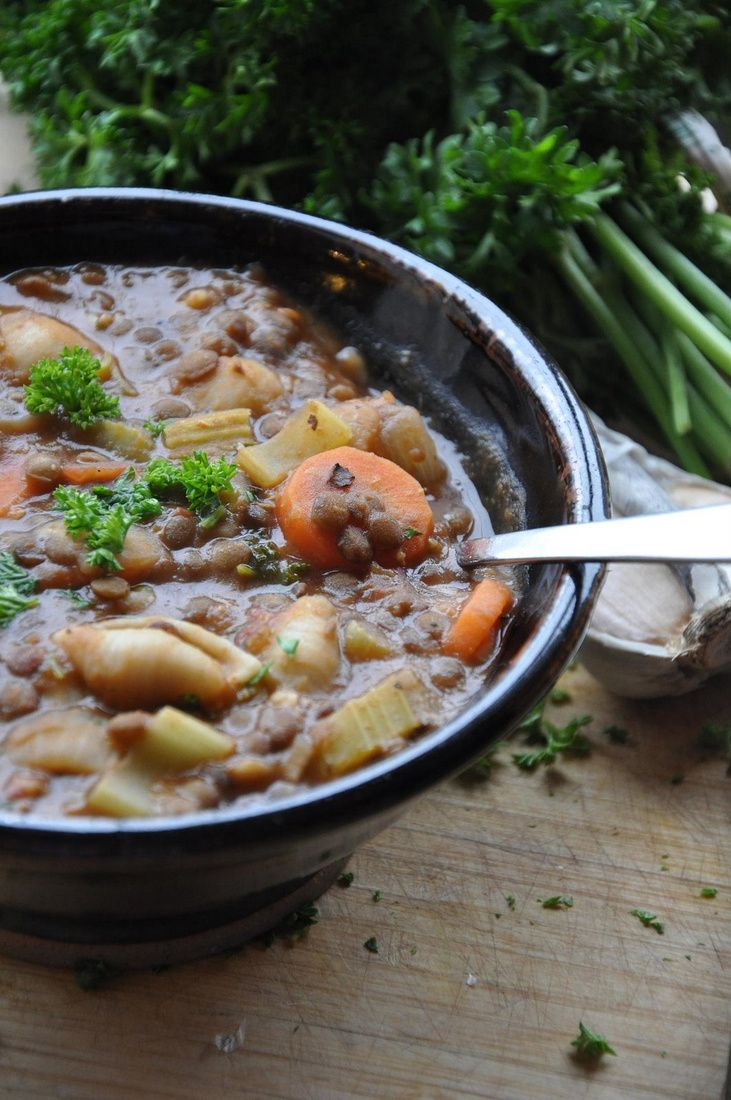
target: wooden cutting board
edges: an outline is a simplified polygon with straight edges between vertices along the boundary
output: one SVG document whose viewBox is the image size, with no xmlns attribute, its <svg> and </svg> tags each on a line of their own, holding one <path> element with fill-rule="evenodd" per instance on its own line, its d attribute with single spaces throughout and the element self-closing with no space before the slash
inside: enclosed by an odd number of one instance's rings
<svg viewBox="0 0 731 1100">
<path fill-rule="evenodd" d="M 592 713 L 592 754 L 531 775 L 518 771 L 504 747 L 490 779 L 476 784 L 448 781 L 353 858 L 351 888 L 334 887 L 319 903 L 320 920 L 299 943 L 250 946 L 237 953 L 157 973 L 122 974 L 96 992 L 81 992 L 70 974 L 3 959 L 0 987 L 0 1096 L 76 1100 L 279 1098 L 479 1098 L 483 1100 L 720 1100 L 731 1037 L 731 781 L 721 758 L 705 757 L 692 747 L 703 720 L 731 716 L 731 680 L 726 678 L 687 698 L 657 702 L 622 702 L 608 695 L 580 668 L 563 678 L 572 698 L 556 714 Z M 570 1044 L 581 1020 L 608 1037 L 618 1052 L 591 1070 L 572 1060 Z M 652 910 L 666 923 L 661 936 L 628 913 L 636 907 Z M 630 745 L 613 744 L 601 731 L 614 722 L 630 731 Z M 572 894 L 572 909 L 545 910 L 537 899 Z M 713 900 L 698 896 L 705 885 L 719 889 Z M 371 936 L 377 940 L 377 955 L 362 946 Z"/>
</svg>

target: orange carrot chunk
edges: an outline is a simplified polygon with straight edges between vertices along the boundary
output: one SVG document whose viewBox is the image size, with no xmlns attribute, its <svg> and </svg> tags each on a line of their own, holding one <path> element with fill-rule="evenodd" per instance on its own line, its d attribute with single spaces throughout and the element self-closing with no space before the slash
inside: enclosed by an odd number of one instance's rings
<svg viewBox="0 0 731 1100">
<path fill-rule="evenodd" d="M 30 492 L 26 475 L 24 462 L 0 468 L 0 516 L 5 515 L 13 505 L 19 502 L 28 496 Z"/>
<path fill-rule="evenodd" d="M 345 446 L 314 455 L 302 462 L 292 473 L 279 491 L 276 503 L 277 519 L 290 549 L 315 567 L 349 569 L 352 565 L 338 549 L 338 532 L 319 522 L 312 512 L 316 499 L 325 493 L 336 494 L 346 502 L 356 500 L 360 494 L 375 494 L 382 502 L 386 516 L 396 521 L 403 537 L 401 545 L 395 549 L 374 543 L 373 558 L 384 566 L 415 565 L 425 557 L 433 525 L 433 515 L 423 487 L 402 468 L 389 460 L 365 451 Z M 355 518 L 353 524 L 362 528 L 365 521 Z"/>
<path fill-rule="evenodd" d="M 128 466 L 124 463 L 101 462 L 97 463 L 92 462 L 67 464 L 62 467 L 62 477 L 64 482 L 75 484 L 102 483 L 114 480 L 122 474 Z"/>
<path fill-rule="evenodd" d="M 464 663 L 475 663 L 488 653 L 494 643 L 501 619 L 509 611 L 513 604 L 513 596 L 508 586 L 490 578 L 481 581 L 471 593 L 443 640 L 443 651 L 447 654 L 460 658 Z"/>
</svg>

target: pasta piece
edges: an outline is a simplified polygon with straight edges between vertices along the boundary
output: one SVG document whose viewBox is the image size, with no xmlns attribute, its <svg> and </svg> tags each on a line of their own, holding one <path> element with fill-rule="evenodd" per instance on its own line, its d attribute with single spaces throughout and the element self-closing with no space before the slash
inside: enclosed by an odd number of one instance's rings
<svg viewBox="0 0 731 1100">
<path fill-rule="evenodd" d="M 69 627 L 54 635 L 54 640 L 60 645 L 95 696 L 115 709 L 146 708 L 192 696 L 205 708 L 218 709 L 233 704 L 241 688 L 260 670 L 260 661 L 223 638 L 194 624 L 170 618 L 150 616 L 130 619 L 107 619 L 95 624 Z"/>
<path fill-rule="evenodd" d="M 302 596 L 283 612 L 275 616 L 259 645 L 264 647 L 258 653 L 272 683 L 297 691 L 308 692 L 326 688 L 337 674 L 340 664 L 340 650 L 337 631 L 337 613 L 331 602 L 324 595 Z"/>
<path fill-rule="evenodd" d="M 105 722 L 84 708 L 78 707 L 61 710 L 52 710 L 23 719 L 15 725 L 3 744 L 14 763 L 32 768 L 39 768 L 54 774 L 84 775 L 98 773 L 106 767 L 113 753 L 106 736 Z"/>
</svg>

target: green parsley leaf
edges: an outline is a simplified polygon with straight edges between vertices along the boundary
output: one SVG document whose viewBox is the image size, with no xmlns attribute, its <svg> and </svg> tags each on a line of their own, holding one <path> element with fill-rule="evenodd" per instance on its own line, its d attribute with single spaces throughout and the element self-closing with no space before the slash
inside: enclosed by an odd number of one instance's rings
<svg viewBox="0 0 731 1100">
<path fill-rule="evenodd" d="M 587 715 L 571 719 L 564 727 L 558 727 L 546 720 L 541 715 L 536 729 L 531 729 L 531 739 L 543 739 L 542 747 L 533 751 L 514 753 L 513 760 L 521 769 L 532 770 L 541 765 L 548 765 L 554 762 L 558 754 L 570 753 L 574 755 L 586 755 L 591 751 L 588 739 L 578 731 L 593 720 Z M 533 714 L 525 721 L 534 724 Z"/>
<path fill-rule="evenodd" d="M 372 894 L 372 900 L 377 903 L 382 900 L 383 894 L 380 889 L 376 889 Z"/>
<path fill-rule="evenodd" d="M 252 557 L 241 567 L 237 567 L 237 573 L 247 579 L 258 579 L 289 586 L 299 580 L 309 567 L 306 562 L 287 559 L 283 559 L 276 544 L 258 534 L 253 534 L 248 541 Z"/>
<path fill-rule="evenodd" d="M 8 625 L 16 615 L 38 605 L 38 598 L 23 596 L 11 585 L 1 585 L 0 590 L 0 628 Z"/>
<path fill-rule="evenodd" d="M 516 900 L 515 895 L 509 894 L 505 896 L 506 902 L 510 910 L 514 911 L 516 907 Z"/>
<path fill-rule="evenodd" d="M 161 437 L 169 421 L 164 419 L 159 420 L 152 418 L 148 418 L 143 424 L 143 428 L 149 432 L 155 439 Z"/>
<path fill-rule="evenodd" d="M 115 976 L 116 971 L 112 968 L 102 959 L 81 959 L 74 965 L 74 975 L 77 986 L 84 991 L 95 991 L 108 983 L 111 978 Z"/>
<path fill-rule="evenodd" d="M 302 905 L 290 913 L 277 925 L 264 934 L 262 941 L 266 947 L 271 946 L 276 939 L 282 939 L 291 944 L 303 938 L 311 927 L 319 922 L 319 909 L 311 902 Z"/>
<path fill-rule="evenodd" d="M 273 663 L 272 661 L 268 661 L 245 683 L 244 687 L 256 687 L 260 685 L 270 671 Z"/>
<path fill-rule="evenodd" d="M 718 892 L 718 888 L 708 887 L 703 887 L 700 892 L 700 896 L 704 898 L 715 898 Z"/>
<path fill-rule="evenodd" d="M 89 608 L 93 605 L 93 601 L 82 595 L 80 589 L 62 589 L 58 591 L 60 595 L 69 600 L 77 609 L 82 610 Z"/>
<path fill-rule="evenodd" d="M 14 556 L 9 551 L 3 551 L 0 555 L 0 627 L 6 627 L 20 613 L 38 605 L 38 599 L 33 595 L 36 585 L 35 579 L 21 566 L 16 562 Z"/>
<path fill-rule="evenodd" d="M 277 634 L 276 641 L 285 654 L 292 657 L 296 654 L 299 644 L 299 639 L 285 639 L 278 635 Z"/>
<path fill-rule="evenodd" d="M 342 888 L 349 888 L 352 884 L 354 880 L 354 873 L 350 871 L 344 872 L 339 875 L 336 881 L 338 886 Z"/>
<path fill-rule="evenodd" d="M 404 528 L 403 535 L 404 540 L 409 540 L 419 536 L 422 532 L 411 526 Z"/>
<path fill-rule="evenodd" d="M 596 1060 L 605 1054 L 616 1056 L 616 1052 L 605 1037 L 593 1031 L 580 1021 L 578 1036 L 572 1041 L 571 1045 L 576 1048 L 576 1057 L 585 1060 Z"/>
<path fill-rule="evenodd" d="M 151 493 L 144 479 L 137 480 L 134 469 L 130 468 L 111 485 L 98 485 L 85 490 L 64 486 L 58 487 L 54 493 L 55 500 L 64 517 L 66 529 L 74 539 L 84 539 L 88 549 L 87 562 L 110 573 L 122 569 L 116 556 L 122 551 L 128 530 L 134 524 L 160 514 L 162 509 L 160 503 Z"/>
<path fill-rule="evenodd" d="M 571 694 L 567 690 L 559 688 L 554 688 L 549 693 L 549 699 L 551 703 L 558 705 L 563 704 L 571 700 Z"/>
<path fill-rule="evenodd" d="M 630 911 L 630 915 L 636 916 L 644 926 L 654 928 L 658 934 L 663 934 L 665 926 L 656 915 L 646 910 L 637 908 Z"/>
<path fill-rule="evenodd" d="M 194 512 L 209 526 L 213 526 L 225 514 L 220 497 L 221 493 L 232 491 L 231 479 L 238 468 L 224 458 L 212 463 L 205 451 L 196 451 L 176 463 L 161 457 L 153 459 L 147 466 L 144 477 L 152 493 L 157 497 L 180 495 L 184 496 L 190 509 Z"/>
<path fill-rule="evenodd" d="M 64 415 L 75 425 L 82 428 L 88 428 L 101 419 L 116 419 L 120 418 L 119 398 L 105 392 L 97 379 L 102 367 L 100 361 L 86 348 L 77 346 L 72 348 L 65 348 L 57 358 L 40 359 L 31 369 L 29 382 L 25 387 L 25 405 L 30 412 Z"/>
<path fill-rule="evenodd" d="M 364 948 L 371 953 L 377 954 L 379 953 L 379 949 L 377 940 L 375 936 L 370 936 L 363 944 Z"/>
<path fill-rule="evenodd" d="M 570 895 L 555 895 L 542 901 L 542 907 L 545 909 L 567 909 L 573 907 L 574 903 L 574 898 Z"/>
</svg>

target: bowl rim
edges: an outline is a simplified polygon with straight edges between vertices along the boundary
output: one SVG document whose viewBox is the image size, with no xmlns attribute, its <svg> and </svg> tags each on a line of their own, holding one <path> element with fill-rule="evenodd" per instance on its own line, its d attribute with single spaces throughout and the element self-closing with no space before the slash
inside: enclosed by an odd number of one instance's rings
<svg viewBox="0 0 731 1100">
<path fill-rule="evenodd" d="M 605 570 L 598 563 L 564 564 L 544 615 L 513 661 L 456 718 L 413 741 L 397 753 L 328 782 L 269 803 L 263 802 L 243 808 L 231 805 L 168 817 L 117 819 L 87 817 L 38 819 L 3 808 L 0 812 L 0 844 L 6 849 L 17 843 L 44 848 L 67 838 L 78 856 L 108 854 L 117 848 L 129 854 L 148 852 L 155 841 L 167 847 L 170 839 L 188 849 L 263 839 L 275 833 L 297 836 L 330 823 L 352 823 L 403 804 L 465 767 L 494 740 L 514 726 L 545 693 L 573 657 L 587 629 L 590 612 Z M 594 427 L 573 388 L 546 351 L 486 295 L 431 262 L 371 233 L 276 205 L 204 193 L 140 187 L 95 187 L 31 191 L 0 197 L 0 218 L 4 211 L 107 204 L 110 218 L 115 210 L 151 202 L 170 206 L 171 213 L 215 207 L 299 227 L 392 267 L 439 292 L 444 308 L 451 303 L 480 322 L 493 339 L 507 348 L 522 377 L 531 367 L 531 400 L 552 428 L 554 451 L 561 450 L 573 477 L 567 497 L 567 523 L 607 518 L 610 513 L 607 473 Z M 85 853 L 84 840 L 92 846 Z"/>
</svg>

